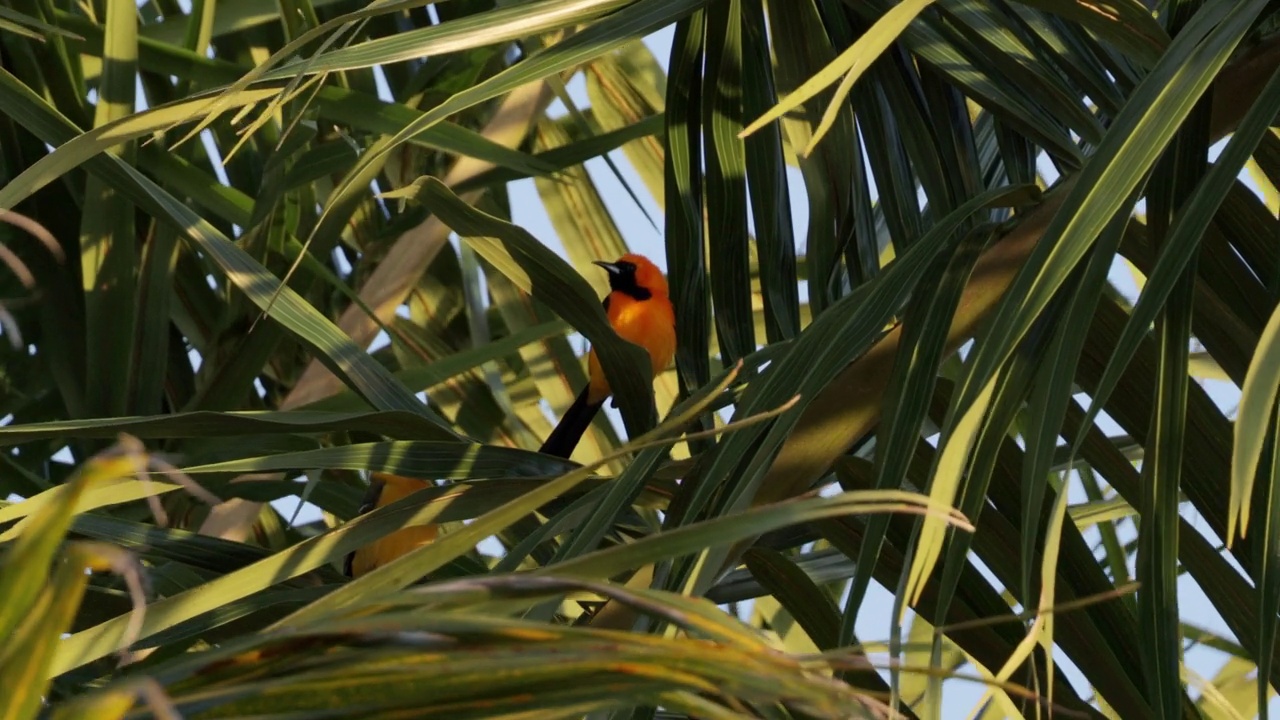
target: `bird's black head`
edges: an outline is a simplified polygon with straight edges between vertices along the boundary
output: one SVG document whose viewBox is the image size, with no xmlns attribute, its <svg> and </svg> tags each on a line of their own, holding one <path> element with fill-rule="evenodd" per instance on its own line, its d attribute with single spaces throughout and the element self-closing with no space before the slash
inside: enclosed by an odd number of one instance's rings
<svg viewBox="0 0 1280 720">
<path fill-rule="evenodd" d="M 641 285 L 638 280 L 637 267 L 636 263 L 624 259 L 612 263 L 600 261 L 593 263 L 608 271 L 611 290 L 625 294 L 636 300 L 646 300 L 652 297 L 651 290 Z"/>
</svg>

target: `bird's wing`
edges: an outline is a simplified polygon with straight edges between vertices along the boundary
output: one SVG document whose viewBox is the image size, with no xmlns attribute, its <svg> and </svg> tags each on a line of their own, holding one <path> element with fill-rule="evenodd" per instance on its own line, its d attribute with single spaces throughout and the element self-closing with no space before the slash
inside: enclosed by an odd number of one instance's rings
<svg viewBox="0 0 1280 720">
<path fill-rule="evenodd" d="M 375 477 L 371 481 L 356 515 L 358 517 L 375 509 L 386 482 Z M 345 556 L 343 571 L 347 577 L 353 577 L 353 564 L 357 550 L 353 550 Z"/>
</svg>

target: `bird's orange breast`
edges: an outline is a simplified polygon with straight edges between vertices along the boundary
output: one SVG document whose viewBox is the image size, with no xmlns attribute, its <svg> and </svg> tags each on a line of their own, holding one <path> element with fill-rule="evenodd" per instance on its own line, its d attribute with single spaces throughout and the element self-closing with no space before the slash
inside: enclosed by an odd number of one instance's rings
<svg viewBox="0 0 1280 720">
<path fill-rule="evenodd" d="M 358 578 L 378 567 L 410 551 L 434 541 L 439 533 L 439 527 L 433 523 L 399 530 L 355 551 L 351 564 L 352 576 Z M 381 485 L 375 504 L 379 509 L 429 485 L 426 481 L 383 473 L 374 473 L 372 481 Z"/>
<path fill-rule="evenodd" d="M 668 297 L 656 295 L 644 300 L 637 300 L 623 293 L 613 292 L 610 297 L 607 315 L 610 323 L 621 338 L 645 348 L 651 357 L 651 372 L 655 376 L 667 368 L 672 362 L 676 346 L 674 311 Z M 589 372 L 592 401 L 600 401 L 612 393 L 596 354 L 593 349 L 589 356 Z"/>
</svg>

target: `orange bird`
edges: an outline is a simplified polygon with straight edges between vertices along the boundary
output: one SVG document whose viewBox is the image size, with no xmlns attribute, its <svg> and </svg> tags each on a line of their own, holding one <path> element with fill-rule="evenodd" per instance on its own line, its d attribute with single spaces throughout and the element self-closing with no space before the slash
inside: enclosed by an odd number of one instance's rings
<svg viewBox="0 0 1280 720">
<path fill-rule="evenodd" d="M 357 578 L 416 548 L 434 541 L 440 531 L 435 523 L 398 530 L 347 555 L 344 564 L 344 572 L 348 577 Z M 382 473 L 372 473 L 369 488 L 357 516 L 399 500 L 430 484 L 423 480 Z"/>
<path fill-rule="evenodd" d="M 610 292 L 602 301 L 610 324 L 622 338 L 645 348 L 650 353 L 653 376 L 667 368 L 673 359 L 676 343 L 674 313 L 668 294 L 668 285 L 660 269 L 645 257 L 637 254 L 625 254 L 616 261 L 595 263 L 609 272 Z M 594 349 L 588 357 L 589 381 L 541 447 L 539 452 L 568 459 L 596 413 L 612 393 Z M 402 529 L 351 553 L 345 558 L 344 571 L 348 577 L 359 577 L 416 548 L 434 541 L 438 534 L 438 526 L 431 525 Z M 370 487 L 358 514 L 362 514 L 400 499 L 428 485 L 427 481 L 382 473 L 372 473 Z"/>
<path fill-rule="evenodd" d="M 611 290 L 602 302 L 610 324 L 621 338 L 647 349 L 650 356 L 653 376 L 666 369 L 672 361 L 676 346 L 674 311 L 669 298 L 667 282 L 660 269 L 644 256 L 628 253 L 611 263 L 598 261 L 594 263 L 608 271 Z M 589 381 L 540 448 L 541 453 L 566 458 L 570 456 L 597 412 L 612 392 L 593 348 L 588 359 Z"/>
</svg>

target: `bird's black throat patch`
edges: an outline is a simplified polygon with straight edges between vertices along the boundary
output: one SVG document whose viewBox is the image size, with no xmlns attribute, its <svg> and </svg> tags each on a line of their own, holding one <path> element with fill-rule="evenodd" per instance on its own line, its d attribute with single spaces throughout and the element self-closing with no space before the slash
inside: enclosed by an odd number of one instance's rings
<svg viewBox="0 0 1280 720">
<path fill-rule="evenodd" d="M 616 264 L 620 272 L 609 274 L 610 287 L 612 291 L 622 293 L 638 301 L 649 300 L 652 296 L 652 292 L 647 288 L 640 286 L 637 281 L 635 265 L 629 262 L 621 262 Z"/>
</svg>

